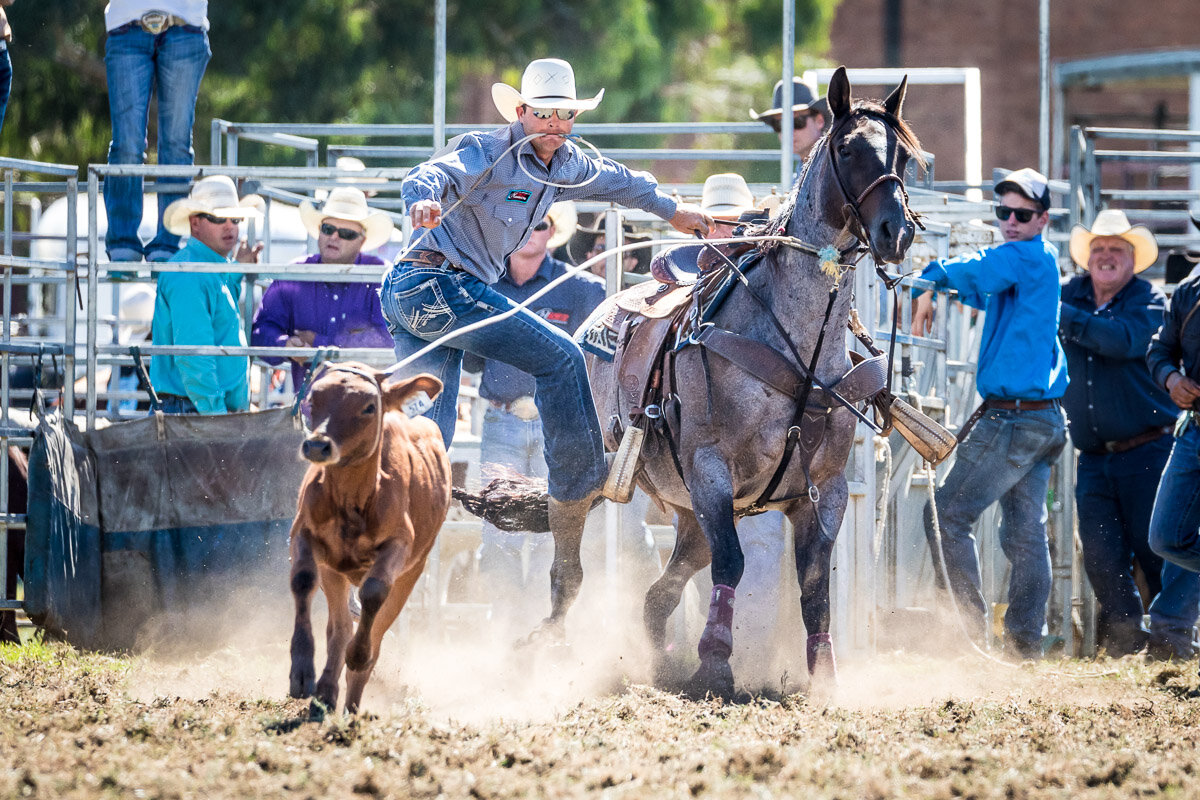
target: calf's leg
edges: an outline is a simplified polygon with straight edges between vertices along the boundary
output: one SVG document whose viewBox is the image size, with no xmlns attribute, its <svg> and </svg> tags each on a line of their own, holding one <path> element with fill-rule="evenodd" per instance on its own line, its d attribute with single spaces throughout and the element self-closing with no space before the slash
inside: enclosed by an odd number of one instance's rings
<svg viewBox="0 0 1200 800">
<path fill-rule="evenodd" d="M 321 584 L 328 606 L 328 617 L 326 629 L 327 647 L 326 663 L 316 687 L 316 699 L 330 711 L 334 710 L 338 699 L 340 678 L 346 655 L 346 649 L 353 630 L 353 622 L 348 606 L 350 583 L 344 575 L 322 564 L 320 570 Z"/>
<path fill-rule="evenodd" d="M 291 662 L 289 695 L 296 698 L 312 696 L 315 686 L 314 645 L 311 618 L 311 601 L 316 589 L 318 577 L 317 566 L 307 536 L 307 532 L 294 527 L 291 537 L 291 565 L 290 586 L 295 606 L 295 624 L 291 644 Z"/>
</svg>

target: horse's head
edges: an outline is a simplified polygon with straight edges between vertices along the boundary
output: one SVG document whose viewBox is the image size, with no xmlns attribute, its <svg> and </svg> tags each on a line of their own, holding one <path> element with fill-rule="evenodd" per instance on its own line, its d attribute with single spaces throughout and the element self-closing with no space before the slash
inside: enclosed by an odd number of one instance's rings
<svg viewBox="0 0 1200 800">
<path fill-rule="evenodd" d="M 827 95 L 832 118 L 828 132 L 820 148 L 814 151 L 813 159 L 826 157 L 833 188 L 827 194 L 825 209 L 828 221 L 837 229 L 849 224 L 850 231 L 867 244 L 877 263 L 896 263 L 902 260 L 915 235 L 915 220 L 908 206 L 903 180 L 907 164 L 911 158 L 921 159 L 920 143 L 900 115 L 906 89 L 906 77 L 883 103 L 852 100 L 850 83 L 844 67 L 839 67 L 831 79 Z"/>
</svg>

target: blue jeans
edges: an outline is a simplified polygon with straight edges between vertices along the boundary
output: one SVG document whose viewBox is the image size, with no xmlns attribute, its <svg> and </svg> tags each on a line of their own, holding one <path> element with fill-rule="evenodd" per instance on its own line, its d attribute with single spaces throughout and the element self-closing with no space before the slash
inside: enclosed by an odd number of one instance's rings
<svg viewBox="0 0 1200 800">
<path fill-rule="evenodd" d="M 174 26 L 155 36 L 136 26 L 118 28 L 107 36 L 105 58 L 113 136 L 108 153 L 108 164 L 144 164 L 150 99 L 157 86 L 158 120 L 157 163 L 164 165 L 189 165 L 193 163 L 192 134 L 199 85 L 211 55 L 207 31 L 191 26 Z M 168 232 L 161 223 L 166 206 L 183 195 L 158 192 L 158 224 L 156 236 L 144 248 L 138 234 L 143 208 L 143 180 L 139 177 L 108 177 L 104 182 L 104 197 L 108 221 L 106 248 L 110 261 L 165 260 L 178 250 L 179 237 Z M 184 179 L 160 179 L 159 183 L 185 183 Z"/>
<path fill-rule="evenodd" d="M 452 441 L 457 417 L 457 402 L 463 350 L 511 365 L 535 377 L 535 400 L 542 419 L 550 495 L 561 502 L 584 498 L 602 486 L 607 474 L 603 445 L 582 352 L 570 336 L 523 308 L 511 317 L 463 334 L 438 347 L 406 366 L 401 374 L 430 373 L 440 378 L 445 386 L 427 414 L 440 426 L 447 448 Z M 516 304 L 466 272 L 446 267 L 430 267 L 401 261 L 386 275 L 381 292 L 381 306 L 394 340 L 396 358 L 404 359 L 445 334 L 513 309 Z"/>
<path fill-rule="evenodd" d="M 164 414 L 181 415 L 191 415 L 200 414 L 194 403 L 188 398 L 176 395 L 160 395 L 161 410 Z M 153 410 L 148 413 L 153 415 Z"/>
<path fill-rule="evenodd" d="M 1131 564 L 1136 561 L 1145 575 L 1151 597 L 1151 637 L 1166 642 L 1189 642 L 1200 601 L 1200 577 L 1164 560 L 1151 550 L 1148 533 L 1156 489 L 1171 450 L 1171 438 L 1163 437 L 1123 453 L 1080 453 L 1075 494 L 1084 566 L 1099 603 L 1114 648 L 1132 652 L 1146 636 L 1142 630 L 1143 600 L 1134 581 Z"/>
<path fill-rule="evenodd" d="M 10 94 L 13 74 L 11 60 L 8 48 L 0 52 L 0 131 L 2 131 L 6 110 Z"/>
<path fill-rule="evenodd" d="M 1184 433 L 1176 439 L 1158 489 L 1150 525 L 1150 544 L 1153 550 L 1168 561 L 1194 572 L 1200 572 L 1200 429 L 1193 421 Z"/>
<path fill-rule="evenodd" d="M 1001 547 L 1011 566 L 1005 622 L 1006 635 L 1020 653 L 1030 655 L 1039 652 L 1051 584 L 1051 564 L 1046 529 L 1046 499 L 1051 467 L 1066 444 L 1065 421 L 1058 406 L 1046 409 L 1014 411 L 994 409 L 985 414 L 958 448 L 955 463 L 935 495 L 941 532 L 941 548 L 954 597 L 973 625 L 982 632 L 986 614 L 976 543 L 970 528 L 989 505 L 999 501 L 1003 517 L 999 535 Z M 927 502 L 925 509 L 925 525 L 937 568 L 939 561 L 931 510 Z"/>
</svg>

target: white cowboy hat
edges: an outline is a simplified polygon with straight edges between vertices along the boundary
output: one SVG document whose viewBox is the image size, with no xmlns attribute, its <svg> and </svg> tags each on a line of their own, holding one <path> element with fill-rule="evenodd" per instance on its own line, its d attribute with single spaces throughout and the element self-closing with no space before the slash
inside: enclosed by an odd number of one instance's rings
<svg viewBox="0 0 1200 800">
<path fill-rule="evenodd" d="M 554 232 L 547 243 L 547 250 L 554 250 L 567 242 L 575 234 L 577 227 L 577 215 L 574 203 L 570 201 L 562 201 L 552 204 L 547 213 L 547 217 L 554 226 Z"/>
<path fill-rule="evenodd" d="M 737 173 L 721 173 L 709 176 L 705 181 L 703 186 L 700 206 L 702 210 L 717 219 L 728 220 L 736 220 L 746 211 L 756 210 L 753 196 L 744 178 Z"/>
<path fill-rule="evenodd" d="M 200 179 L 193 184 L 188 196 L 175 201 L 168 205 L 163 215 L 163 225 L 171 233 L 182 236 L 190 233 L 190 216 L 200 213 L 207 213 L 216 217 L 240 219 L 261 218 L 265 203 L 259 195 L 250 195 L 239 199 L 235 184 L 229 176 L 214 175 Z"/>
<path fill-rule="evenodd" d="M 365 194 L 355 187 L 336 187 L 330 191 L 323 205 L 319 209 L 307 200 L 300 203 L 299 210 L 301 221 L 309 235 L 316 239 L 322 221 L 328 218 L 357 222 L 363 226 L 364 232 L 363 250 L 372 250 L 389 241 L 394 227 L 392 220 L 385 212 L 371 209 L 367 204 Z"/>
<path fill-rule="evenodd" d="M 578 99 L 573 69 L 569 63 L 560 59 L 536 59 L 528 65 L 523 74 L 520 92 L 505 83 L 495 82 L 492 87 L 492 97 L 498 111 L 507 122 L 517 121 L 517 107 L 523 104 L 537 108 L 585 111 L 595 109 L 604 95 L 604 88 L 591 99 Z"/>
<path fill-rule="evenodd" d="M 1073 227 L 1069 242 L 1069 252 L 1074 262 L 1086 269 L 1090 255 L 1090 244 L 1095 237 L 1110 236 L 1122 238 L 1134 247 L 1134 273 L 1144 271 L 1158 259 L 1158 247 L 1156 241 L 1150 230 L 1143 226 L 1131 226 L 1124 212 L 1118 209 L 1105 209 L 1098 213 L 1090 230 L 1079 224 Z"/>
</svg>

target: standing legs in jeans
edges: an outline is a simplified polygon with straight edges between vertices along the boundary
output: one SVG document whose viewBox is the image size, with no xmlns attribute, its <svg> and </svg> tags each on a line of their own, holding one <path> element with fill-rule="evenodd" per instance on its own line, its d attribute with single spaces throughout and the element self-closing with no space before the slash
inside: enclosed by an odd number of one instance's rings
<svg viewBox="0 0 1200 800">
<path fill-rule="evenodd" d="M 1045 525 L 1047 517 L 1045 501 L 1051 466 L 1065 445 L 1065 424 L 1060 409 L 1054 408 L 1019 411 L 992 410 L 982 417 L 957 451 L 955 463 L 936 495 L 940 535 L 940 548 L 929 503 L 925 508 L 926 535 L 929 540 L 940 586 L 939 554 L 943 554 L 952 592 L 974 636 L 983 636 L 987 607 L 983 593 L 976 543 L 970 527 L 993 502 L 1000 501 L 1004 519 L 999 533 L 1001 546 L 1011 565 L 1005 626 L 1011 646 L 1022 656 L 1034 657 L 1040 654 L 1042 632 L 1051 584 L 1051 566 Z"/>
<path fill-rule="evenodd" d="M 197 95 L 211 53 L 207 32 L 191 26 L 173 26 L 154 36 L 133 25 L 114 30 L 107 37 L 105 59 L 113 133 L 108 156 L 108 164 L 141 164 L 145 161 L 150 95 L 157 90 L 158 110 L 158 163 L 164 165 L 189 165 L 193 163 L 192 133 Z M 156 236 L 144 247 L 137 233 L 143 214 L 143 180 L 139 177 L 108 177 L 104 182 L 104 197 L 108 220 L 106 247 L 110 261 L 165 260 L 178 250 L 179 238 L 164 229 L 161 216 L 167 205 L 182 195 L 158 192 L 159 209 Z M 160 183 L 185 183 L 180 179 L 159 179 Z"/>
<path fill-rule="evenodd" d="M 1173 608 L 1157 599 L 1151 609 L 1152 614 L 1174 615 L 1177 630 L 1186 626 L 1189 641 L 1185 650 L 1179 655 L 1191 655 L 1190 633 L 1197 617 L 1197 597 L 1200 591 L 1194 589 L 1200 567 L 1200 429 L 1194 422 L 1175 441 L 1157 491 L 1150 523 L 1149 539 L 1151 548 L 1168 562 L 1191 575 L 1163 568 L 1164 589 L 1160 596 L 1167 595 L 1167 583 L 1192 582 L 1192 591 L 1178 591 L 1179 600 Z"/>
</svg>

